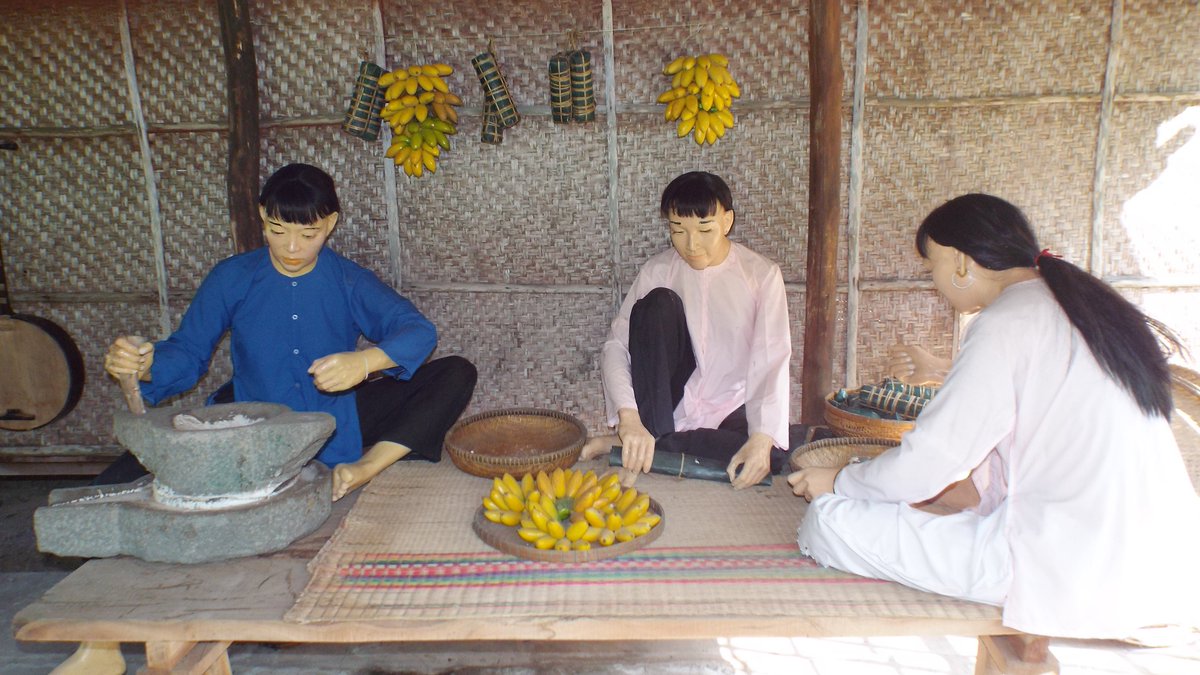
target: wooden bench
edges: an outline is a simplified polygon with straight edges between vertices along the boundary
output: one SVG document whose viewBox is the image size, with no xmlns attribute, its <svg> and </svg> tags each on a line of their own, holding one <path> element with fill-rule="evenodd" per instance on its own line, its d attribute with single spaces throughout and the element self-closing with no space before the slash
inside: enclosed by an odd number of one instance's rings
<svg viewBox="0 0 1200 675">
<path fill-rule="evenodd" d="M 226 649 L 234 642 L 275 643 L 349 643 L 500 640 L 633 640 L 714 639 L 724 637 L 830 637 L 892 635 L 963 635 L 980 637 L 976 673 L 1055 673 L 1058 665 L 1047 649 L 1048 639 L 1017 635 L 1000 624 L 996 614 L 970 619 L 924 616 L 872 616 L 869 620 L 800 608 L 789 615 L 755 615 L 752 611 L 720 616 L 702 611 L 668 616 L 597 617 L 582 613 L 433 619 L 398 616 L 299 622 L 285 618 L 309 585 L 312 561 L 348 511 L 354 496 L 336 504 L 334 514 L 320 530 L 278 554 L 196 565 L 152 563 L 130 558 L 100 559 L 89 561 L 15 616 L 14 625 L 17 640 L 37 642 L 105 642 L 144 643 L 148 673 L 231 673 Z"/>
</svg>

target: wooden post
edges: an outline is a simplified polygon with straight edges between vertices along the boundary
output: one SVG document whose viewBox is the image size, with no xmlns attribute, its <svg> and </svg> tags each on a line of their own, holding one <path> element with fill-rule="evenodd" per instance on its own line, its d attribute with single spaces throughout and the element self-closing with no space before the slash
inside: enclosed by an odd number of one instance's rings
<svg viewBox="0 0 1200 675">
<path fill-rule="evenodd" d="M 833 347 L 836 324 L 837 276 L 837 255 L 840 217 L 840 190 L 841 102 L 843 79 L 840 45 L 840 25 L 841 3 L 837 0 L 810 0 L 810 182 L 804 332 L 801 423 L 814 425 L 823 423 L 823 400 L 833 382 Z"/>
<path fill-rule="evenodd" d="M 229 119 L 229 145 L 227 183 L 231 229 L 236 251 L 241 252 L 260 247 L 262 243 L 262 227 L 257 208 L 259 185 L 259 117 L 257 70 L 248 0 L 218 0 L 222 41 L 224 48 L 227 79 L 227 103 Z"/>
</svg>

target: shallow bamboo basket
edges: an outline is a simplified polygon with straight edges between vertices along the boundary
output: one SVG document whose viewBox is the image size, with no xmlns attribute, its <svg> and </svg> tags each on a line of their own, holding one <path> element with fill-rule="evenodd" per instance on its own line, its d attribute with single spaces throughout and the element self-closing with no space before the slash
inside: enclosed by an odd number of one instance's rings
<svg viewBox="0 0 1200 675">
<path fill-rule="evenodd" d="M 509 408 L 483 412 L 464 418 L 455 424 L 447 434 L 444 446 L 454 464 L 467 473 L 490 478 L 509 473 L 519 478 L 526 473 L 570 467 L 577 461 L 587 436 L 586 429 L 580 421 L 571 415 L 551 410 L 531 408 Z"/>
<path fill-rule="evenodd" d="M 854 458 L 872 458 L 897 444 L 890 439 L 880 438 L 830 438 L 816 441 L 800 446 L 792 451 L 789 463 L 791 471 L 812 468 L 828 468 L 839 469 L 845 466 Z"/>
<path fill-rule="evenodd" d="M 914 422 L 906 420 L 892 420 L 872 418 L 856 414 L 842 409 L 834 404 L 833 399 L 836 393 L 831 393 L 825 399 L 824 415 L 827 425 L 839 435 L 863 438 L 887 439 L 897 444 L 902 435 L 914 427 Z M 857 393 L 856 389 L 847 393 Z"/>
</svg>

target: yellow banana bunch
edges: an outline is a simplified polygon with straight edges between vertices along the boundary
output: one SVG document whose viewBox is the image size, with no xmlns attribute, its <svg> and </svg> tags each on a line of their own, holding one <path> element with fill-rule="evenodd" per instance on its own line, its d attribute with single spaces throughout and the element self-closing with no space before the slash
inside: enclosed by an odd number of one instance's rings
<svg viewBox="0 0 1200 675">
<path fill-rule="evenodd" d="M 386 156 L 393 159 L 397 166 L 401 166 L 406 174 L 412 177 L 419 177 L 426 173 L 435 173 L 437 160 L 443 149 L 449 149 L 450 145 L 448 136 L 456 132 L 455 125 L 435 117 L 426 117 L 423 121 L 411 120 L 406 124 L 395 128 Z M 521 507 L 511 509 L 519 511 Z M 503 505 L 497 501 L 497 506 Z"/>
<path fill-rule="evenodd" d="M 462 104 L 462 100 L 450 91 L 443 77 L 452 73 L 454 69 L 446 63 L 404 66 L 383 74 L 379 79 L 380 86 L 387 87 L 381 116 L 393 129 L 392 142 L 386 154 L 410 176 L 416 177 L 435 172 L 437 160 L 441 150 L 450 148 L 447 136 L 455 133 L 458 117 L 455 107 Z"/>
<path fill-rule="evenodd" d="M 517 528 L 518 537 L 540 550 L 590 550 L 593 544 L 607 546 L 631 540 L 646 534 L 661 521 L 661 516 L 650 511 L 650 497 L 632 488 L 622 490 L 616 472 L 599 477 L 592 471 L 585 472 L 559 468 L 549 473 L 526 474 L 519 481 L 509 474 L 493 479 L 492 489 L 482 500 L 485 517 L 490 521 Z"/>
<path fill-rule="evenodd" d="M 728 59 L 717 52 L 698 56 L 685 55 L 677 58 L 665 67 L 663 72 L 672 78 L 670 88 L 658 97 L 658 102 L 666 105 L 664 116 L 666 121 L 676 121 L 678 137 L 692 136 L 698 145 L 713 144 L 725 135 L 726 130 L 733 127 L 735 119 L 730 109 L 733 99 L 740 97 L 740 88 L 728 70 Z"/>
</svg>

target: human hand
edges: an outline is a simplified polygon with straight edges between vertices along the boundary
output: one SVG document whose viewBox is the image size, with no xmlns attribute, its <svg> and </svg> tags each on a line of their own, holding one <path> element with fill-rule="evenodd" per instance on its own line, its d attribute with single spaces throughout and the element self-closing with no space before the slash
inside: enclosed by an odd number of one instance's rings
<svg viewBox="0 0 1200 675">
<path fill-rule="evenodd" d="M 138 379 L 148 381 L 150 369 L 154 359 L 154 344 L 141 336 L 129 335 L 118 337 L 110 346 L 105 356 L 104 365 L 106 371 L 112 376 L 119 379 L 123 376 L 134 376 Z"/>
<path fill-rule="evenodd" d="M 755 432 L 733 457 L 728 465 L 727 470 L 731 483 L 735 489 L 741 489 L 755 485 L 770 473 L 770 451 L 773 446 L 773 439 L 769 436 L 760 432 Z"/>
<path fill-rule="evenodd" d="M 790 474 L 787 479 L 792 488 L 794 494 L 802 497 L 809 502 L 824 494 L 833 492 L 835 482 L 839 469 L 815 467 L 797 471 Z"/>
<path fill-rule="evenodd" d="M 651 468 L 655 446 L 655 439 L 644 426 L 641 421 L 638 411 L 626 408 L 619 411 L 619 419 L 617 430 L 622 446 L 622 466 L 635 472 L 649 472 Z"/>
<path fill-rule="evenodd" d="M 914 385 L 938 385 L 942 383 L 949 370 L 950 360 L 937 357 L 920 347 L 899 343 L 891 348 L 887 365 L 887 373 L 907 384 Z"/>
<path fill-rule="evenodd" d="M 313 361 L 307 372 L 313 376 L 314 385 L 318 390 L 326 392 L 337 392 L 349 389 L 366 380 L 370 372 L 370 365 L 367 353 L 356 351 L 331 354 Z"/>
</svg>

